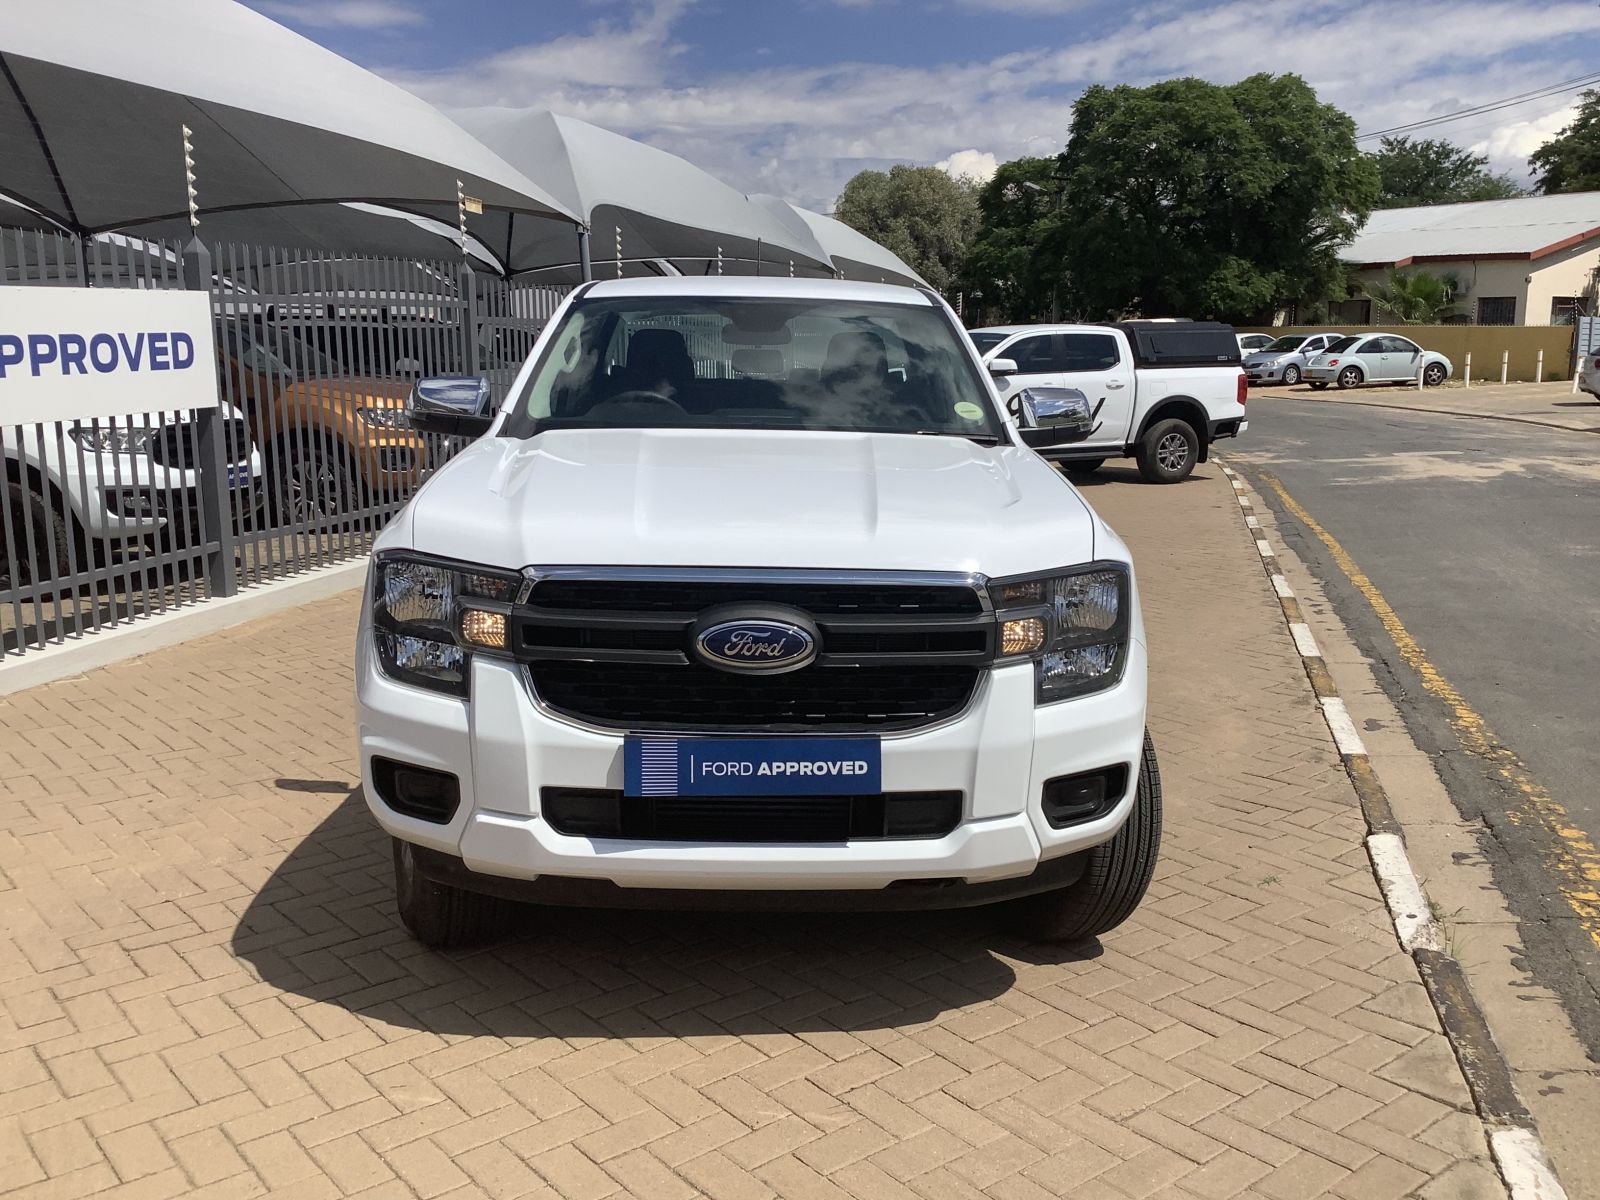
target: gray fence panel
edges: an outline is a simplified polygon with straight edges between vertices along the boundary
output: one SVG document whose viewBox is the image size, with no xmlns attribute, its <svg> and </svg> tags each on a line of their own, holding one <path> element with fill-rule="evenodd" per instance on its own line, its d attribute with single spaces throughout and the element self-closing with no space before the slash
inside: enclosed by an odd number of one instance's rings
<svg viewBox="0 0 1600 1200">
<path fill-rule="evenodd" d="M 459 448 L 452 440 L 414 432 L 404 418 L 404 398 L 421 375 L 485 374 L 499 400 L 567 289 L 510 283 L 446 262 L 297 252 L 256 246 L 218 245 L 199 250 L 111 235 L 88 241 L 38 231 L 0 230 L 0 283 L 35 286 L 210 289 L 216 331 L 219 409 L 129 415 L 109 420 L 0 428 L 8 481 L 0 496 L 0 664 L 6 658 L 171 609 L 361 556 L 425 478 Z"/>
</svg>

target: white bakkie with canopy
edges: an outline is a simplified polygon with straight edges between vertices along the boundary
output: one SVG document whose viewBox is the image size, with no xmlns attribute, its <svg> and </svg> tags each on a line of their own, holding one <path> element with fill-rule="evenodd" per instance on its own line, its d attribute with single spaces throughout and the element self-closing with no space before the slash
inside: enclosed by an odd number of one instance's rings
<svg viewBox="0 0 1600 1200">
<path fill-rule="evenodd" d="M 1249 428 L 1244 414 L 1248 388 L 1233 327 L 1213 322 L 1150 320 L 1101 325 L 1060 324 L 980 328 L 969 334 L 982 355 L 1006 400 L 1037 386 L 1069 387 L 1082 391 L 1091 405 L 1092 430 L 1083 441 L 1042 451 L 1074 474 L 1093 472 L 1109 458 L 1134 457 L 1144 478 L 1157 483 L 1178 483 L 1208 458 L 1213 441 L 1238 436 Z"/>
<path fill-rule="evenodd" d="M 462 942 L 515 913 L 510 901 L 579 905 L 902 908 L 995 903 L 1038 937 L 1079 941 L 1110 930 L 1134 911 L 1153 873 L 1160 833 L 1160 783 L 1145 726 L 1147 652 L 1129 551 L 1039 452 L 1078 442 L 1093 426 L 1089 402 L 1076 390 L 1039 386 L 1014 395 L 1019 421 L 1009 419 L 978 356 L 946 304 L 930 291 L 837 281 L 678 278 L 585 284 L 554 315 L 502 404 L 473 379 L 419 382 L 410 411 L 418 429 L 477 438 L 436 473 L 378 539 L 356 655 L 360 753 L 367 804 L 394 840 L 397 898 L 404 923 L 427 944 Z"/>
</svg>

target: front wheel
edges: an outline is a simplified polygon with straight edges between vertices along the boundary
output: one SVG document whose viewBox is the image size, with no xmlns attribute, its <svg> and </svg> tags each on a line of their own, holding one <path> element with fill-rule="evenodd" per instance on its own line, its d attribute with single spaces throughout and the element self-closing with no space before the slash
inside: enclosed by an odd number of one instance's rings
<svg viewBox="0 0 1600 1200">
<path fill-rule="evenodd" d="M 1301 369 L 1296 365 L 1290 364 L 1285 367 L 1283 374 L 1283 386 L 1295 386 L 1301 381 Z"/>
<path fill-rule="evenodd" d="M 1148 482 L 1161 483 L 1177 483 L 1190 475 L 1198 459 L 1200 447 L 1199 435 L 1192 425 L 1181 419 L 1171 418 L 1158 422 L 1149 429 L 1138 445 L 1136 457 L 1141 476 Z"/>
<path fill-rule="evenodd" d="M 83 541 L 75 538 L 75 526 L 40 492 L 17 482 L 6 482 L 4 513 L 10 531 L 0 526 L 0 591 L 30 585 L 44 585 L 71 575 L 69 539 L 74 539 L 81 553 Z"/>
<path fill-rule="evenodd" d="M 1359 368 L 1351 366 L 1340 371 L 1337 377 L 1337 384 L 1340 389 L 1347 390 L 1359 387 L 1364 381 L 1363 374 Z"/>
<path fill-rule="evenodd" d="M 1423 370 L 1423 384 L 1428 387 L 1437 387 L 1442 385 L 1446 377 L 1446 369 L 1442 363 L 1431 363 Z"/>
<path fill-rule="evenodd" d="M 1162 800 L 1159 770 L 1153 744 L 1146 733 L 1142 751 L 1133 810 L 1124 826 L 1111 840 L 1088 851 L 1084 874 L 1071 886 L 1007 902 L 1004 906 L 1009 923 L 1022 935 L 1038 942 L 1073 943 L 1085 941 L 1115 929 L 1132 915 L 1145 894 L 1157 864 L 1162 830 Z"/>
<path fill-rule="evenodd" d="M 392 838 L 396 901 L 402 923 L 417 940 L 430 948 L 443 949 L 474 943 L 500 932 L 506 925 L 510 907 L 506 900 L 460 889 L 427 878 L 419 869 L 412 844 Z"/>
</svg>

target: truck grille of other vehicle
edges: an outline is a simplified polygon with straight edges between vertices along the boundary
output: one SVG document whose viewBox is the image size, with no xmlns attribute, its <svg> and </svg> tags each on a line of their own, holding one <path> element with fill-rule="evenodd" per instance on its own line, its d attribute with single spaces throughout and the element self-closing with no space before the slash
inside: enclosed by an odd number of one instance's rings
<svg viewBox="0 0 1600 1200">
<path fill-rule="evenodd" d="M 994 654 L 994 621 L 983 593 L 971 583 L 784 581 L 721 579 L 554 578 L 540 579 L 512 617 L 514 651 L 528 666 L 532 686 L 548 708 L 592 724 L 624 730 L 789 731 L 892 731 L 919 728 L 964 710 Z M 786 674 L 742 674 L 708 667 L 692 655 L 693 627 L 702 612 L 725 604 L 783 605 L 807 613 L 820 630 L 820 653 L 814 663 Z"/>
<path fill-rule="evenodd" d="M 191 423 L 164 425 L 150 443 L 150 455 L 155 462 L 173 468 L 188 469 L 194 466 L 198 449 L 198 431 Z M 251 446 L 249 429 L 245 419 L 229 418 L 220 422 L 218 431 L 223 440 L 223 457 L 230 463 L 248 462 Z"/>
</svg>

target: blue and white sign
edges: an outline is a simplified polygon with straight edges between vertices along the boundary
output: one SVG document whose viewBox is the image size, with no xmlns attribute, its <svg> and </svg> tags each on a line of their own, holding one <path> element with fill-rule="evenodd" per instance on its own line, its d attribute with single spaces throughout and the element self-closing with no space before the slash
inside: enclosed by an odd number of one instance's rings
<svg viewBox="0 0 1600 1200">
<path fill-rule="evenodd" d="M 208 293 L 147 289 L 0 286 L 0 426 L 114 417 L 132 413 L 163 412 L 218 406 L 218 380 Z"/>
<path fill-rule="evenodd" d="M 624 747 L 625 796 L 773 796 L 871 794 L 881 792 L 881 745 L 875 738 L 684 738 L 629 736 Z"/>
</svg>

